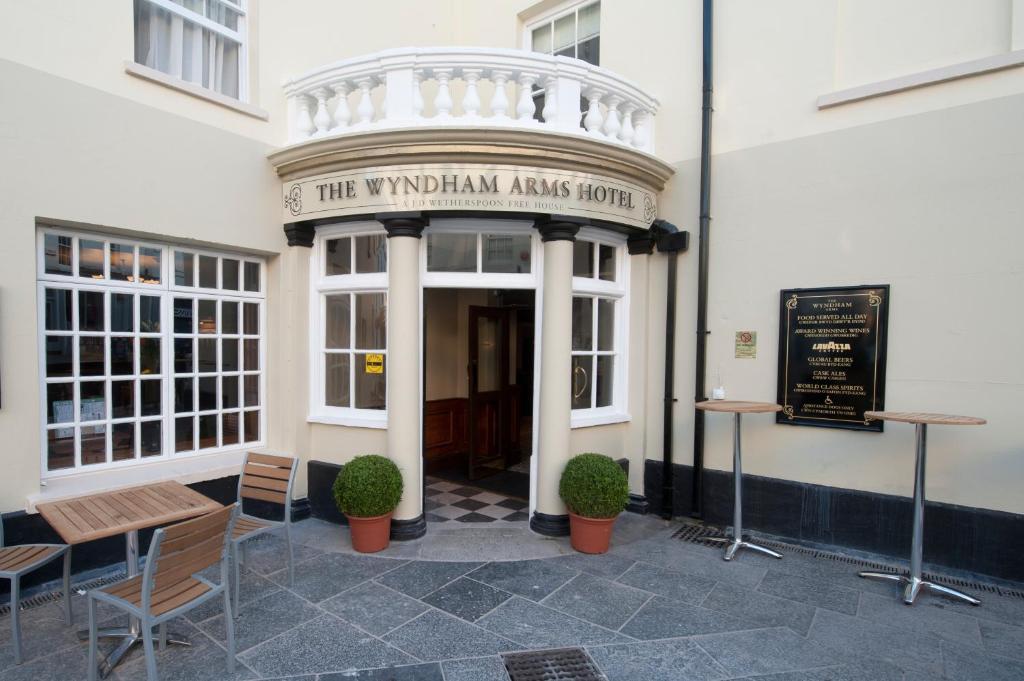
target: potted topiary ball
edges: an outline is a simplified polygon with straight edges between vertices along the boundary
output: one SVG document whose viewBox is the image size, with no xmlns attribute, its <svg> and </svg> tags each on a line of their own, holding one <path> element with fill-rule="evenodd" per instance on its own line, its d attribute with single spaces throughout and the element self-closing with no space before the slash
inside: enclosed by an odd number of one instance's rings
<svg viewBox="0 0 1024 681">
<path fill-rule="evenodd" d="M 402 496 L 403 484 L 401 472 L 391 460 L 378 455 L 364 455 L 356 457 L 342 467 L 334 483 L 333 492 L 337 507 L 348 519 L 353 547 L 359 552 L 370 553 L 381 551 L 389 545 L 390 528 L 392 515 Z"/>
<path fill-rule="evenodd" d="M 584 453 L 574 457 L 567 463 L 560 480 L 559 495 L 569 509 L 571 542 L 572 547 L 579 552 L 591 554 L 606 553 L 609 547 L 612 528 L 616 518 L 624 509 L 628 501 L 628 480 L 622 468 L 611 458 L 600 454 Z"/>
</svg>

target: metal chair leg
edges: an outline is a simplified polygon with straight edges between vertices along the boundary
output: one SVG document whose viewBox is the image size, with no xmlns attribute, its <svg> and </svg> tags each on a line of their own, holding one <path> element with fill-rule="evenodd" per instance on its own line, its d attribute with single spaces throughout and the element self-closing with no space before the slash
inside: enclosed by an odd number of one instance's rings
<svg viewBox="0 0 1024 681">
<path fill-rule="evenodd" d="M 89 635 L 88 658 L 88 681 L 97 681 L 98 675 L 98 659 L 97 661 L 98 636 L 95 606 L 95 600 L 91 597 L 87 595 L 88 607 L 88 623 Z"/>
<path fill-rule="evenodd" d="M 12 628 L 12 638 L 14 650 L 14 659 L 16 665 L 20 665 L 22 661 L 21 638 L 19 616 L 20 618 L 20 576 L 15 576 L 10 579 L 11 596 L 10 605 Z"/>
<path fill-rule="evenodd" d="M 72 623 L 72 598 L 70 588 L 71 558 L 71 548 L 68 546 L 63 558 L 63 592 L 64 600 L 65 622 L 69 627 Z"/>
<path fill-rule="evenodd" d="M 235 617 L 238 617 L 240 589 L 240 571 L 238 543 L 232 541 L 231 546 L 231 561 L 233 568 L 233 579 L 229 587 L 233 594 Z"/>
<path fill-rule="evenodd" d="M 147 673 L 147 681 L 158 681 L 156 666 L 152 627 L 151 624 L 145 617 L 142 623 L 142 633 Z"/>
<path fill-rule="evenodd" d="M 288 566 L 289 586 L 294 586 L 294 569 L 293 565 L 294 559 L 293 552 L 293 548 L 290 530 L 290 523 L 285 523 L 285 531 L 288 555 Z"/>
<path fill-rule="evenodd" d="M 162 651 L 166 650 L 167 642 L 167 627 L 166 622 L 162 622 L 158 627 L 159 649 Z"/>
<path fill-rule="evenodd" d="M 225 621 L 227 642 L 227 656 L 228 654 L 227 664 L 229 673 L 235 672 L 235 643 L 234 618 L 237 617 L 237 613 L 232 614 L 231 598 L 227 589 L 225 589 L 224 600 L 225 598 Z"/>
</svg>

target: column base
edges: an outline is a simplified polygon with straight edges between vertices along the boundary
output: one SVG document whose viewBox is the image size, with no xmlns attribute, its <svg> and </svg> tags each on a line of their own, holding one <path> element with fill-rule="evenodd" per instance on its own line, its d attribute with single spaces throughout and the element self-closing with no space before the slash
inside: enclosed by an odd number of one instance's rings
<svg viewBox="0 0 1024 681">
<path fill-rule="evenodd" d="M 625 509 L 628 512 L 644 515 L 649 514 L 649 504 L 646 497 L 643 495 L 630 493 L 628 502 Z"/>
<path fill-rule="evenodd" d="M 394 541 L 405 541 L 417 539 L 423 537 L 427 531 L 425 516 L 423 514 L 413 519 L 392 519 L 390 534 L 390 539 Z"/>
<path fill-rule="evenodd" d="M 552 537 L 561 537 L 570 535 L 569 520 L 568 515 L 555 515 L 547 514 L 535 511 L 530 520 L 530 529 L 539 534 Z"/>
</svg>

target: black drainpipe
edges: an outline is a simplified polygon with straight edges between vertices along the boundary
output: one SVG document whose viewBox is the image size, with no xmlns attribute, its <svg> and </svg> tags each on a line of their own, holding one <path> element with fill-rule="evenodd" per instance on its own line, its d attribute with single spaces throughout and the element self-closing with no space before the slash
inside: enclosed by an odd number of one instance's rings
<svg viewBox="0 0 1024 681">
<path fill-rule="evenodd" d="M 710 332 L 707 325 L 709 252 L 711 161 L 712 80 L 713 0 L 703 0 L 702 75 L 701 166 L 700 168 L 699 233 L 696 348 L 695 357 L 695 402 L 706 400 L 707 337 Z M 704 412 L 694 408 L 693 478 L 692 483 L 691 516 L 698 518 L 702 517 L 702 499 L 705 431 Z"/>
</svg>

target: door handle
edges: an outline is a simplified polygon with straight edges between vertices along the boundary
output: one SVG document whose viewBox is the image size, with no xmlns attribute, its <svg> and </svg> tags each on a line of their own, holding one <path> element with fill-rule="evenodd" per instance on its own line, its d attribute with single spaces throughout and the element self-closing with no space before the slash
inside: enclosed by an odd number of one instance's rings
<svg viewBox="0 0 1024 681">
<path fill-rule="evenodd" d="M 573 399 L 579 399 L 585 391 L 588 385 L 588 375 L 585 369 L 581 366 L 577 365 L 573 370 Z M 583 383 L 581 387 L 577 390 L 576 387 L 578 377 L 582 377 Z"/>
</svg>

